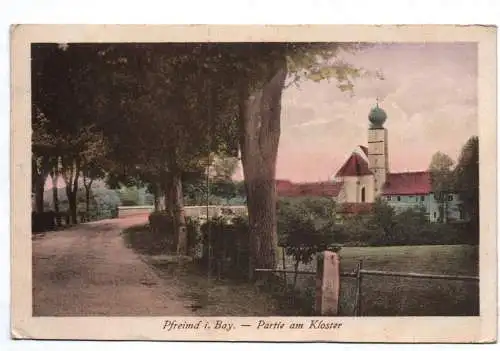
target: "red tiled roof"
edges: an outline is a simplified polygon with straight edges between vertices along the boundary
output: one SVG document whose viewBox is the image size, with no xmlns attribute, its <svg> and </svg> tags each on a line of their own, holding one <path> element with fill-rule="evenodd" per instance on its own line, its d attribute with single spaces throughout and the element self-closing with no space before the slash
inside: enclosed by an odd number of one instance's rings
<svg viewBox="0 0 500 351">
<path fill-rule="evenodd" d="M 359 145 L 359 146 L 366 156 L 368 156 L 368 148 L 365 146 Z"/>
<path fill-rule="evenodd" d="M 276 180 L 276 187 L 278 196 L 289 197 L 307 196 L 322 197 L 336 197 L 340 191 L 342 183 L 327 182 L 305 183 L 293 183 L 287 180 Z"/>
<path fill-rule="evenodd" d="M 421 171 L 419 172 L 391 173 L 388 174 L 382 192 L 383 195 L 412 195 L 427 194 L 432 192 L 431 179 L 429 171 Z"/>
<path fill-rule="evenodd" d="M 372 209 L 373 205 L 373 203 L 340 203 L 338 209 L 337 208 L 337 213 L 342 214 L 365 214 L 369 213 Z"/>
<path fill-rule="evenodd" d="M 336 177 L 353 176 L 360 176 L 373 174 L 370 170 L 367 162 L 362 156 L 355 152 L 354 151 L 349 158 L 339 170 L 336 175 Z"/>
</svg>

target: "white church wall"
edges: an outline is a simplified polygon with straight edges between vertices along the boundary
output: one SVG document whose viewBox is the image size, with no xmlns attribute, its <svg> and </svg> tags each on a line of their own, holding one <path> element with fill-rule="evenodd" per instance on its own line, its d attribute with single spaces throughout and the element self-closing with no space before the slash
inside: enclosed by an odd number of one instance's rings
<svg viewBox="0 0 500 351">
<path fill-rule="evenodd" d="M 362 202 L 362 189 L 365 188 L 365 202 L 369 203 L 374 202 L 375 195 L 374 194 L 373 179 L 373 175 L 367 175 L 358 177 L 354 176 L 350 177 L 344 177 L 343 182 L 344 184 L 339 194 L 338 199 L 339 203 L 358 203 Z"/>
</svg>

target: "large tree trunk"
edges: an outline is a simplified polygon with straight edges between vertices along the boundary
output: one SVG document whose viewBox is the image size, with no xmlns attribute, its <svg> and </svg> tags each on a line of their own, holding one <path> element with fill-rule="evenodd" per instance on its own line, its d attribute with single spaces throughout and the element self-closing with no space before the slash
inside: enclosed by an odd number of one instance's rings
<svg viewBox="0 0 500 351">
<path fill-rule="evenodd" d="M 76 201 L 77 196 L 77 192 L 67 188 L 67 194 L 69 206 L 70 218 L 71 224 L 76 224 L 78 223 L 77 214 L 77 199 Z"/>
<path fill-rule="evenodd" d="M 53 200 L 54 212 L 59 213 L 59 200 L 58 196 L 57 179 L 57 173 L 53 172 L 51 173 L 52 183 L 52 190 Z"/>
<path fill-rule="evenodd" d="M 35 211 L 41 214 L 44 210 L 44 188 L 46 177 L 45 175 L 39 175 L 37 178 L 36 182 L 35 191 Z"/>
<path fill-rule="evenodd" d="M 88 185 L 85 185 L 85 194 L 86 208 L 86 212 L 85 216 L 87 221 L 89 220 L 90 206 L 90 197 L 92 181 L 90 181 Z"/>
<path fill-rule="evenodd" d="M 63 168 L 63 172 L 61 173 L 64 179 L 66 186 L 66 192 L 68 199 L 70 216 L 72 224 L 77 224 L 77 201 L 78 181 L 80 170 L 80 160 L 77 158 L 73 158 L 69 157 L 67 160 L 63 158 L 62 162 Z"/>
<path fill-rule="evenodd" d="M 283 58 L 283 62 L 273 62 L 278 65 L 270 68 L 270 78 L 263 88 L 255 92 L 248 92 L 240 98 L 240 116 L 242 140 L 240 142 L 244 175 L 246 188 L 250 230 L 250 256 L 249 277 L 253 279 L 254 268 L 260 268 L 275 269 L 277 262 L 277 243 L 276 198 L 275 175 L 277 154 L 280 134 L 281 100 L 286 74 L 286 62 Z"/>
<path fill-rule="evenodd" d="M 173 186 L 172 188 L 173 192 L 172 196 L 173 200 L 173 213 L 175 233 L 174 234 L 177 238 L 177 254 L 182 255 L 186 255 L 188 250 L 187 241 L 187 229 L 184 210 L 183 197 L 182 183 L 180 174 L 177 173 L 172 176 L 172 180 Z"/>
<path fill-rule="evenodd" d="M 85 190 L 85 203 L 86 211 L 85 216 L 87 222 L 89 220 L 90 206 L 90 196 L 91 188 L 93 181 L 93 179 L 89 178 L 83 171 L 83 183 Z"/>
<path fill-rule="evenodd" d="M 161 199 L 160 196 L 159 187 L 155 185 L 153 193 L 154 199 L 154 210 L 155 212 L 160 211 L 160 207 L 161 207 L 160 203 Z"/>
<path fill-rule="evenodd" d="M 171 218 L 173 218 L 174 214 L 173 215 L 174 203 L 174 191 L 173 187 L 174 185 L 172 177 L 169 173 L 165 178 L 163 186 L 164 192 L 164 210 L 168 213 Z"/>
<path fill-rule="evenodd" d="M 50 167 L 49 158 L 45 156 L 41 158 L 40 166 L 37 161 L 33 161 L 33 172 L 36 173 L 35 178 L 34 184 L 35 200 L 35 212 L 42 213 L 44 210 L 44 200 L 45 182 L 47 178 L 50 173 Z"/>
</svg>

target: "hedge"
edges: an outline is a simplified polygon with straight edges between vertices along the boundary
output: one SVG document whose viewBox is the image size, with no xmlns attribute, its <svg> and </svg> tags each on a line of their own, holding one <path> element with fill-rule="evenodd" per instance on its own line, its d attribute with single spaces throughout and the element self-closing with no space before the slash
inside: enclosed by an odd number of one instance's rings
<svg viewBox="0 0 500 351">
<path fill-rule="evenodd" d="M 250 251 L 249 232 L 249 226 L 247 217 L 233 216 L 235 217 L 218 217 L 212 218 L 200 225 L 201 239 L 203 247 L 203 252 L 201 260 L 202 266 L 208 267 L 210 247 L 212 254 L 212 264 L 210 269 L 218 274 L 238 278 L 244 278 L 248 275 L 249 269 L 249 255 Z"/>
</svg>

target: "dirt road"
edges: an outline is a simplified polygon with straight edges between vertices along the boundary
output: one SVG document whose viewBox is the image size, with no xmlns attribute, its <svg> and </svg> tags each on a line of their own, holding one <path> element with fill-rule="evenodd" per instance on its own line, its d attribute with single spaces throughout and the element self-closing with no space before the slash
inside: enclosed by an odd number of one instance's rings
<svg viewBox="0 0 500 351">
<path fill-rule="evenodd" d="M 51 232 L 40 238 L 33 240 L 33 316 L 125 316 L 192 315 L 192 310 L 186 305 L 190 302 L 178 298 L 181 293 L 175 286 L 158 277 L 149 266 L 145 263 L 130 249 L 126 248 L 120 234 L 123 228 L 147 222 L 147 218 L 141 216 L 121 219 L 115 219 L 83 224 L 63 231 Z"/>
</svg>

